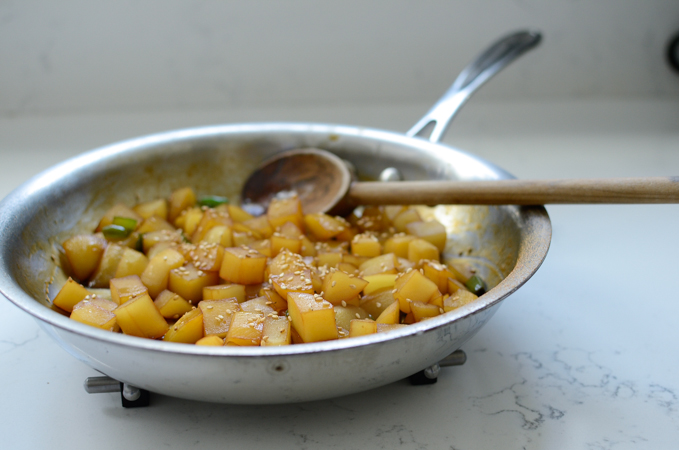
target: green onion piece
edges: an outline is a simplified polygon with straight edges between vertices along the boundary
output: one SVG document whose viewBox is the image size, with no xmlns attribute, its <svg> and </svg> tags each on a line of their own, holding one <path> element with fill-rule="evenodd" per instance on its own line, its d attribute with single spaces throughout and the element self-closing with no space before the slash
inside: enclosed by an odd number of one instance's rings
<svg viewBox="0 0 679 450">
<path fill-rule="evenodd" d="M 467 281 L 466 286 L 470 291 L 478 296 L 482 295 L 487 291 L 486 285 L 482 278 L 477 275 L 474 275 Z"/>
<path fill-rule="evenodd" d="M 111 224 L 106 226 L 102 228 L 102 232 L 105 238 L 109 240 L 123 239 L 129 236 L 130 232 L 124 227 L 120 225 Z"/>
<path fill-rule="evenodd" d="M 226 197 L 220 196 L 211 196 L 202 196 L 198 201 L 199 206 L 206 206 L 210 208 L 213 208 L 223 204 L 229 203 L 229 199 Z"/>
<path fill-rule="evenodd" d="M 121 226 L 130 232 L 134 231 L 137 225 L 137 220 L 130 218 L 115 216 L 113 219 L 112 224 L 115 225 Z"/>
<path fill-rule="evenodd" d="M 143 233 L 140 233 L 138 237 L 137 241 L 135 245 L 135 250 L 136 250 L 143 253 Z"/>
</svg>

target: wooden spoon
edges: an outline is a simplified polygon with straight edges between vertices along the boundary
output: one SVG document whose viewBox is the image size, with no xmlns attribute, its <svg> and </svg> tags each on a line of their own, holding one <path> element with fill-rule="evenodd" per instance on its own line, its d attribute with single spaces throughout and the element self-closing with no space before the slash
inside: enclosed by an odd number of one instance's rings
<svg viewBox="0 0 679 450">
<path fill-rule="evenodd" d="M 293 192 L 300 197 L 305 213 L 324 212 L 339 214 L 347 212 L 357 205 L 465 204 L 470 205 L 483 205 L 602 204 L 679 203 L 679 177 L 614 178 L 608 179 L 538 180 L 455 181 L 440 180 L 384 182 L 354 182 L 351 172 L 342 159 L 327 151 L 309 148 L 283 152 L 264 162 L 247 180 L 242 191 L 242 199 L 245 204 L 254 203 L 266 207 L 273 197 L 282 193 Z"/>
</svg>

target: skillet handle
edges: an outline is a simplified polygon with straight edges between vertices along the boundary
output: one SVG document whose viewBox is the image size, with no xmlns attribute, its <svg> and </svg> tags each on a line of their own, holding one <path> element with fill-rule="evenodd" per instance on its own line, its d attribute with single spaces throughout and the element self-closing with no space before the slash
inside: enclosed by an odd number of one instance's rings
<svg viewBox="0 0 679 450">
<path fill-rule="evenodd" d="M 405 135 L 412 137 L 421 137 L 426 139 L 429 132 L 428 140 L 435 143 L 441 140 L 450 122 L 465 102 L 476 90 L 497 73 L 527 51 L 535 47 L 541 40 L 541 33 L 537 31 L 519 31 L 506 36 L 497 41 L 464 68 L 448 90 L 437 102 Z"/>
</svg>

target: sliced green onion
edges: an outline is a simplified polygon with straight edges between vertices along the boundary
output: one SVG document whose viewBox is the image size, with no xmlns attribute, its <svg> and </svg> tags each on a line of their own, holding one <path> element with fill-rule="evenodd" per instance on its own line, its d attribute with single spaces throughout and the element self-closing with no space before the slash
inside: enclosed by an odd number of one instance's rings
<svg viewBox="0 0 679 450">
<path fill-rule="evenodd" d="M 229 199 L 227 197 L 219 196 L 211 195 L 213 196 L 202 196 L 198 201 L 199 206 L 206 206 L 210 208 L 216 207 L 220 205 L 229 203 Z"/>
<path fill-rule="evenodd" d="M 483 295 L 487 289 L 486 285 L 482 278 L 477 275 L 473 275 L 466 283 L 466 287 L 473 293 L 479 296 Z"/>
<path fill-rule="evenodd" d="M 131 218 L 116 216 L 113 219 L 112 224 L 115 225 L 121 226 L 130 232 L 134 231 L 137 225 L 137 220 Z"/>
<path fill-rule="evenodd" d="M 129 236 L 130 232 L 124 227 L 120 225 L 111 224 L 106 226 L 102 228 L 102 232 L 105 238 L 109 240 L 123 239 Z"/>
</svg>

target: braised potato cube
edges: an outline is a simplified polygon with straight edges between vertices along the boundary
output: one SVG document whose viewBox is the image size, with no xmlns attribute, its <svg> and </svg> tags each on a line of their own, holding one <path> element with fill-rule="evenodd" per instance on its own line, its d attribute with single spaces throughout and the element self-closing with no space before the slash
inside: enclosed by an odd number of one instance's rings
<svg viewBox="0 0 679 450">
<path fill-rule="evenodd" d="M 62 245 L 71 270 L 72 275 L 78 280 L 83 281 L 87 279 L 94 271 L 97 267 L 107 245 L 106 240 L 96 235 L 76 235 L 64 241 Z"/>
<path fill-rule="evenodd" d="M 326 266 L 329 268 L 336 268 L 343 260 L 343 254 L 341 249 L 332 249 L 334 250 L 326 251 L 324 250 L 317 252 L 316 259 L 318 266 Z"/>
<path fill-rule="evenodd" d="M 172 192 L 169 199 L 168 221 L 173 222 L 185 210 L 196 205 L 196 196 L 192 188 L 188 187 L 183 187 L 185 188 L 178 189 Z"/>
<path fill-rule="evenodd" d="M 263 323 L 265 319 L 262 314 L 240 311 L 234 314 L 227 334 L 225 340 L 225 345 L 250 346 L 259 346 L 262 338 Z"/>
<path fill-rule="evenodd" d="M 170 270 L 168 285 L 169 290 L 178 294 L 185 299 L 195 303 L 203 299 L 203 288 L 217 284 L 220 278 L 216 272 L 208 272 L 197 269 L 193 264 L 189 263 L 190 264 Z"/>
<path fill-rule="evenodd" d="M 122 304 L 140 295 L 148 292 L 147 287 L 142 282 L 139 276 L 135 275 L 130 275 L 130 276 L 112 279 L 110 283 L 111 299 L 118 305 Z"/>
<path fill-rule="evenodd" d="M 249 244 L 247 248 L 257 251 L 268 258 L 273 256 L 270 239 L 263 239 Z"/>
<path fill-rule="evenodd" d="M 350 321 L 349 336 L 352 337 L 356 337 L 371 334 L 376 334 L 377 330 L 376 322 L 370 319 L 354 319 Z"/>
<path fill-rule="evenodd" d="M 106 248 L 97 268 L 91 278 L 89 285 L 95 288 L 107 288 L 111 279 L 115 276 L 119 262 L 120 262 L 124 253 L 126 247 L 111 243 Z"/>
<path fill-rule="evenodd" d="M 441 293 L 448 293 L 448 278 L 453 276 L 447 266 L 435 261 L 422 261 L 422 267 L 425 276 L 436 284 Z"/>
<path fill-rule="evenodd" d="M 379 317 L 386 308 L 393 303 L 399 303 L 394 297 L 391 289 L 387 290 L 382 290 L 362 297 L 359 305 L 373 318 Z"/>
<path fill-rule="evenodd" d="M 158 217 L 164 220 L 167 220 L 169 208 L 168 207 L 168 202 L 164 199 L 158 199 L 138 204 L 132 209 L 144 219 L 147 219 L 154 216 Z"/>
<path fill-rule="evenodd" d="M 338 335 L 333 305 L 319 296 L 311 294 L 295 292 L 290 292 L 287 297 L 290 316 L 293 328 L 298 332 L 303 342 L 313 342 L 337 339 Z"/>
<path fill-rule="evenodd" d="M 344 329 L 348 331 L 350 330 L 350 324 L 351 320 L 358 319 L 364 319 L 368 318 L 368 314 L 362 307 L 350 305 L 345 307 L 343 306 L 335 306 L 334 309 L 335 320 L 336 326 Z"/>
<path fill-rule="evenodd" d="M 74 306 L 92 294 L 85 288 L 74 280 L 69 278 L 54 299 L 52 303 L 65 311 L 70 312 L 72 311 Z"/>
<path fill-rule="evenodd" d="M 227 226 L 230 230 L 233 226 L 233 221 L 229 216 L 227 212 L 216 209 L 207 209 L 203 214 L 201 220 L 196 227 L 191 237 L 191 241 L 194 243 L 200 242 L 207 234 L 211 229 L 217 226 Z"/>
<path fill-rule="evenodd" d="M 414 318 L 417 323 L 425 318 L 433 317 L 437 316 L 441 314 L 443 310 L 438 306 L 434 304 L 428 303 L 424 303 L 419 301 L 415 301 L 411 303 L 411 310 Z"/>
<path fill-rule="evenodd" d="M 142 217 L 130 208 L 123 204 L 117 204 L 106 212 L 100 221 L 96 229 L 97 232 L 102 230 L 104 227 L 112 224 L 115 217 L 121 217 L 133 219 L 139 223 L 142 221 Z"/>
<path fill-rule="evenodd" d="M 392 223 L 394 227 L 398 232 L 402 233 L 407 231 L 407 224 L 418 221 L 422 220 L 419 214 L 416 209 L 411 208 L 407 208 L 398 214 L 393 218 Z"/>
<path fill-rule="evenodd" d="M 118 324 L 124 333 L 130 335 L 154 339 L 162 337 L 168 331 L 169 327 L 165 319 L 157 308 L 148 294 L 144 293 L 120 305 L 113 311 L 116 316 Z"/>
<path fill-rule="evenodd" d="M 270 238 L 271 246 L 271 251 L 273 255 L 278 255 L 284 248 L 294 253 L 300 253 L 302 246 L 302 239 L 303 235 L 299 228 L 291 222 L 287 222 L 276 230 Z"/>
<path fill-rule="evenodd" d="M 390 237 L 385 241 L 384 246 L 384 253 L 391 253 L 395 254 L 398 258 L 408 258 L 408 247 L 410 242 L 416 238 L 415 236 L 408 235 L 404 233 L 399 233 Z"/>
<path fill-rule="evenodd" d="M 116 278 L 121 278 L 132 275 L 141 275 L 148 264 L 149 260 L 147 256 L 140 252 L 129 248 L 125 248 L 117 267 L 114 276 Z"/>
<path fill-rule="evenodd" d="M 274 230 L 282 226 L 287 222 L 291 222 L 296 225 L 299 229 L 304 229 L 304 219 L 301 202 L 296 195 L 286 198 L 274 198 L 270 203 L 267 212 L 267 217 Z"/>
<path fill-rule="evenodd" d="M 234 222 L 244 222 L 250 220 L 255 217 L 249 213 L 238 206 L 233 204 L 227 204 L 227 210 L 229 215 Z"/>
<path fill-rule="evenodd" d="M 244 233 L 250 236 L 255 240 L 259 240 L 263 239 L 263 235 L 257 231 L 252 229 L 248 227 L 242 223 L 238 222 L 234 222 L 232 226 L 232 231 L 237 232 Z"/>
<path fill-rule="evenodd" d="M 213 300 L 235 298 L 240 304 L 246 300 L 246 290 L 244 285 L 240 284 L 221 284 L 223 285 L 207 286 L 203 288 L 203 300 Z"/>
<path fill-rule="evenodd" d="M 192 261 L 193 265 L 200 270 L 210 272 L 220 272 L 224 254 L 224 247 L 218 244 L 202 242 L 188 252 L 188 259 Z"/>
<path fill-rule="evenodd" d="M 178 319 L 193 309 L 193 308 L 190 302 L 184 299 L 179 295 L 168 290 L 163 290 L 157 297 L 154 302 L 163 316 L 168 319 Z"/>
<path fill-rule="evenodd" d="M 151 258 L 146 268 L 140 277 L 142 282 L 147 286 L 150 296 L 154 299 L 157 295 L 168 287 L 169 275 L 171 270 L 182 266 L 185 260 L 182 254 L 172 248 L 168 248 L 160 252 Z"/>
<path fill-rule="evenodd" d="M 224 225 L 218 225 L 211 228 L 204 236 L 200 242 L 203 243 L 208 243 L 217 244 L 223 247 L 233 247 L 233 230 L 230 226 Z"/>
<path fill-rule="evenodd" d="M 79 322 L 105 330 L 110 331 L 117 331 L 118 327 L 116 321 L 116 316 L 108 306 L 108 308 L 90 300 L 83 300 L 74 306 L 70 318 Z M 117 306 L 113 302 L 103 299 L 95 297 L 96 299 L 112 303 L 114 307 Z"/>
<path fill-rule="evenodd" d="M 162 231 L 175 232 L 176 228 L 166 220 L 156 216 L 153 216 L 143 220 L 136 230 L 137 232 L 142 234 L 151 232 Z"/>
<path fill-rule="evenodd" d="M 363 277 L 368 283 L 363 290 L 364 295 L 371 295 L 384 290 L 390 290 L 394 289 L 395 281 L 398 275 L 394 273 L 385 273 L 383 274 L 369 275 Z"/>
<path fill-rule="evenodd" d="M 408 252 L 408 260 L 417 263 L 423 260 L 428 260 L 439 261 L 439 251 L 434 245 L 424 239 L 416 238 L 409 243 Z"/>
<path fill-rule="evenodd" d="M 397 262 L 396 257 L 393 253 L 388 253 L 369 259 L 361 264 L 358 268 L 363 276 L 367 276 L 379 274 L 396 274 L 397 272 L 396 266 Z"/>
<path fill-rule="evenodd" d="M 269 304 L 270 302 L 266 296 L 260 296 L 247 301 L 240 303 L 241 307 L 243 311 L 261 314 L 265 315 L 272 314 L 277 315 L 277 311 Z"/>
<path fill-rule="evenodd" d="M 346 226 L 346 222 L 323 213 L 316 213 L 312 214 L 308 214 L 304 216 L 304 222 L 307 228 L 313 235 L 316 239 L 323 240 L 327 240 L 336 236 L 345 230 Z"/>
<path fill-rule="evenodd" d="M 417 270 L 412 270 L 396 278 L 395 282 L 394 297 L 399 301 L 400 309 L 406 314 L 411 312 L 410 303 L 416 301 L 427 303 L 434 294 L 438 293 L 438 289 L 435 283 L 434 283 Z"/>
<path fill-rule="evenodd" d="M 425 240 L 435 245 L 440 253 L 444 250 L 447 238 L 446 230 L 443 224 L 435 220 L 428 221 L 421 221 L 411 222 L 406 225 L 406 228 L 409 234 Z"/>
<path fill-rule="evenodd" d="M 345 262 L 341 262 L 337 264 L 337 270 L 339 270 L 350 275 L 354 275 L 355 276 L 359 274 L 359 269 L 355 266 L 352 264 Z"/>
<path fill-rule="evenodd" d="M 288 272 L 272 278 L 272 284 L 277 293 L 282 297 L 287 298 L 287 294 L 293 292 L 312 294 L 314 293 L 311 271 L 308 269 L 304 269 L 293 272 Z"/>
<path fill-rule="evenodd" d="M 268 264 L 267 271 L 269 276 L 273 276 L 280 275 L 287 272 L 293 272 L 299 270 L 305 269 L 307 268 L 302 256 L 288 251 L 283 251 L 273 258 Z"/>
<path fill-rule="evenodd" d="M 378 333 L 382 332 L 386 332 L 399 329 L 407 326 L 408 325 L 396 323 L 398 324 L 393 324 L 377 323 L 377 331 Z"/>
<path fill-rule="evenodd" d="M 262 283 L 265 279 L 265 272 L 267 261 L 267 257 L 255 250 L 239 247 L 231 247 L 224 250 L 224 254 L 219 275 L 225 280 L 233 283 L 246 284 L 255 284 Z"/>
<path fill-rule="evenodd" d="M 267 301 L 264 303 L 271 307 L 279 314 L 281 314 L 288 309 L 287 303 L 286 299 L 279 295 L 275 290 L 268 288 L 260 290 L 261 296 L 266 297 Z"/>
<path fill-rule="evenodd" d="M 357 277 L 351 276 L 341 271 L 333 270 L 324 277 L 321 289 L 324 299 L 335 305 L 341 304 L 342 300 L 346 302 L 355 297 L 368 285 L 368 281 Z"/>
<path fill-rule="evenodd" d="M 461 289 L 452 294 L 448 298 L 444 300 L 443 308 L 444 312 L 448 312 L 465 305 L 477 299 L 479 297 L 474 294 L 466 290 Z"/>
<path fill-rule="evenodd" d="M 400 311 L 399 304 L 396 300 L 387 306 L 377 318 L 375 322 L 382 324 L 398 324 L 400 320 Z"/>
<path fill-rule="evenodd" d="M 190 344 L 194 344 L 204 336 L 203 325 L 203 315 L 200 308 L 196 308 L 186 313 L 173 325 L 169 329 L 163 338 L 165 341 Z"/>
<path fill-rule="evenodd" d="M 258 217 L 252 218 L 244 221 L 241 223 L 250 229 L 255 231 L 259 233 L 263 238 L 269 238 L 273 234 L 274 230 L 269 222 L 267 217 L 264 215 Z"/>
<path fill-rule="evenodd" d="M 198 225 L 201 221 L 204 213 L 200 207 L 192 207 L 182 212 L 181 215 L 172 222 L 178 227 L 182 228 L 187 236 L 192 236 L 196 229 Z"/>
<path fill-rule="evenodd" d="M 461 289 L 463 290 L 467 290 L 466 286 L 456 279 L 451 277 L 447 279 L 447 292 L 451 294 L 455 293 L 456 292 Z"/>
<path fill-rule="evenodd" d="M 368 233 L 363 233 L 355 236 L 351 243 L 351 253 L 358 256 L 373 257 L 379 256 L 382 252 L 382 246 L 375 235 Z"/>
<path fill-rule="evenodd" d="M 268 316 L 264 319 L 262 331 L 262 338 L 260 344 L 262 346 L 270 346 L 291 345 L 291 328 L 290 321 L 285 316 L 275 317 Z"/>
<path fill-rule="evenodd" d="M 179 244 L 183 242 L 181 234 L 177 232 L 168 230 L 159 230 L 146 232 L 142 235 L 142 245 L 144 253 L 148 253 L 150 249 L 159 243 L 164 242 Z"/>
<path fill-rule="evenodd" d="M 233 298 L 228 299 L 210 300 L 203 300 L 198 304 L 198 308 L 202 311 L 203 317 L 203 330 L 205 336 L 212 335 L 216 335 L 223 338 L 227 335 L 234 314 L 241 311 L 239 303 Z"/>
<path fill-rule="evenodd" d="M 211 335 L 202 338 L 195 342 L 195 345 L 206 346 L 223 346 L 225 341 L 221 338 L 215 335 Z"/>
</svg>

